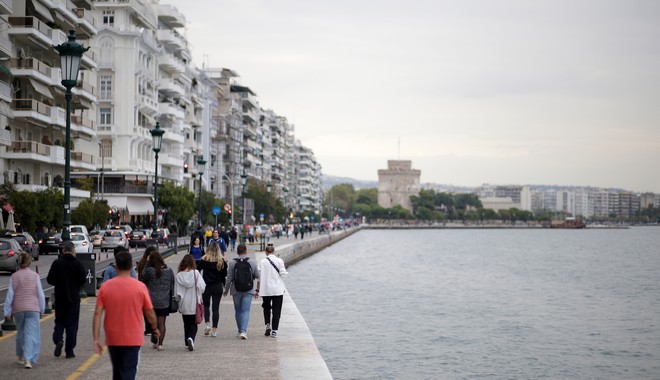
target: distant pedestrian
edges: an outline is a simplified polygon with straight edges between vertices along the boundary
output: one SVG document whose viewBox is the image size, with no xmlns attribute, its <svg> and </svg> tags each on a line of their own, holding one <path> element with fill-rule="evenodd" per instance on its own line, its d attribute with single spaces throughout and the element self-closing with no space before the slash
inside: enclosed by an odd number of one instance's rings
<svg viewBox="0 0 660 380">
<path fill-rule="evenodd" d="M 200 236 L 194 236 L 188 253 L 192 255 L 196 265 L 204 254 L 204 248 L 202 244 L 202 241 Z"/>
<path fill-rule="evenodd" d="M 259 265 L 260 278 L 257 282 L 256 294 L 262 297 L 262 304 L 265 326 L 265 335 L 277 338 L 283 300 L 283 296 L 286 291 L 286 287 L 282 278 L 288 275 L 283 260 L 274 255 L 275 250 L 273 244 L 269 243 L 266 248 L 266 258 L 262 259 Z"/>
<path fill-rule="evenodd" d="M 253 281 L 260 277 L 256 263 L 247 257 L 247 249 L 245 244 L 239 244 L 237 248 L 238 257 L 230 261 L 228 267 L 227 281 L 225 287 L 225 297 L 230 291 L 233 298 L 238 335 L 239 339 L 247 339 L 247 330 L 250 314 L 250 309 L 252 298 L 256 297 L 254 289 Z"/>
<path fill-rule="evenodd" d="M 153 305 L 157 320 L 158 330 L 160 334 L 156 343 L 152 343 L 153 347 L 161 352 L 166 333 L 166 320 L 170 312 L 170 300 L 174 293 L 174 273 L 165 263 L 160 252 L 152 252 L 149 256 L 147 264 L 143 271 L 142 278 L 148 289 Z"/>
<path fill-rule="evenodd" d="M 47 276 L 47 282 L 55 288 L 55 298 L 54 302 L 55 316 L 55 325 L 52 338 L 55 345 L 54 356 L 59 357 L 64 346 L 66 358 L 75 358 L 74 349 L 77 343 L 77 333 L 79 324 L 80 304 L 80 291 L 84 285 L 86 280 L 86 272 L 81 262 L 76 259 L 75 246 L 71 241 L 66 241 L 63 245 L 63 254 L 53 262 Z M 63 339 L 66 330 L 66 341 Z"/>
<path fill-rule="evenodd" d="M 142 257 L 136 266 L 137 277 L 139 281 L 144 282 L 143 275 L 144 268 L 147 266 L 148 259 L 153 252 L 158 252 L 158 248 L 155 246 L 148 246 L 145 250 Z M 145 324 L 144 335 L 151 334 L 151 325 L 145 320 Z"/>
<path fill-rule="evenodd" d="M 297 239 L 297 234 L 298 236 L 299 230 L 298 225 L 294 225 L 293 230 L 294 238 Z"/>
<path fill-rule="evenodd" d="M 202 294 L 204 293 L 206 285 L 203 278 L 197 270 L 193 256 L 188 254 L 184 256 L 180 263 L 176 277 L 175 288 L 175 293 L 179 306 L 179 311 L 182 315 L 184 327 L 184 339 L 189 351 L 194 351 L 194 343 L 198 329 L 196 318 L 196 306 L 198 302 L 202 302 Z"/>
<path fill-rule="evenodd" d="M 301 240 L 304 239 L 304 236 L 306 229 L 304 225 L 300 225 L 299 227 L 299 231 L 301 236 Z"/>
<path fill-rule="evenodd" d="M 224 257 L 227 250 L 226 240 L 221 237 L 219 232 L 216 228 L 212 232 L 212 237 L 207 240 L 206 246 L 208 247 L 211 243 L 215 243 L 218 245 L 222 255 Z M 197 264 L 199 264 L 198 261 Z"/>
<path fill-rule="evenodd" d="M 219 237 L 223 240 L 225 244 L 225 248 L 223 252 L 222 250 L 222 254 L 224 257 L 229 246 L 230 242 L 229 234 L 228 233 L 224 226 L 220 226 L 218 229 L 219 233 Z"/>
<path fill-rule="evenodd" d="M 235 226 L 232 226 L 232 227 L 229 233 L 229 236 L 231 248 L 232 253 L 235 249 L 236 243 L 238 236 L 237 230 Z"/>
<path fill-rule="evenodd" d="M 103 272 L 103 282 L 105 282 L 117 275 L 114 259 Z M 127 251 L 125 247 L 118 246 L 114 248 L 114 258 L 120 252 Z M 135 268 L 131 267 L 130 276 L 136 279 L 138 278 Z"/>
<path fill-rule="evenodd" d="M 106 344 L 108 348 L 113 370 L 113 379 L 135 379 L 139 362 L 140 350 L 144 343 L 143 328 L 144 324 L 143 315 L 145 315 L 155 337 L 159 336 L 156 318 L 150 296 L 146 286 L 141 282 L 131 277 L 132 258 L 129 252 L 119 252 L 115 258 L 116 266 L 118 272 L 117 276 L 101 286 L 98 293 L 93 321 L 93 341 L 94 351 L 101 356 L 104 349 L 100 339 L 100 332 L 101 320 L 104 314 L 103 325 Z"/>
<path fill-rule="evenodd" d="M 202 272 L 202 277 L 206 285 L 204 293 L 202 294 L 204 306 L 204 319 L 206 326 L 204 331 L 204 335 L 210 335 L 217 338 L 217 331 L 219 320 L 219 307 L 227 275 L 227 265 L 220 251 L 219 245 L 213 242 L 208 247 L 206 253 L 200 261 L 200 265 L 198 269 Z M 212 310 L 212 325 L 209 323 Z"/>
<path fill-rule="evenodd" d="M 24 365 L 25 369 L 30 369 L 38 361 L 40 352 L 40 316 L 45 312 L 45 298 L 40 279 L 38 274 L 29 269 L 32 259 L 31 254 L 21 253 L 18 258 L 19 270 L 10 276 L 4 307 L 4 316 L 7 321 L 13 317 L 17 326 L 16 341 L 16 353 L 19 363 Z"/>
</svg>

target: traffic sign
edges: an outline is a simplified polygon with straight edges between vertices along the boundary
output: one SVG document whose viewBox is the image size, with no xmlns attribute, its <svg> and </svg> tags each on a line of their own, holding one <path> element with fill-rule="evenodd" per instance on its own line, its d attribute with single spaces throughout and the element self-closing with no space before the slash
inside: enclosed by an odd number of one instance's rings
<svg viewBox="0 0 660 380">
<path fill-rule="evenodd" d="M 231 210 L 231 205 L 227 203 L 224 206 L 224 210 L 227 211 Z"/>
<path fill-rule="evenodd" d="M 212 209 L 212 210 L 213 215 L 217 215 L 216 216 L 220 214 L 221 210 L 219 206 L 214 206 Z"/>
</svg>

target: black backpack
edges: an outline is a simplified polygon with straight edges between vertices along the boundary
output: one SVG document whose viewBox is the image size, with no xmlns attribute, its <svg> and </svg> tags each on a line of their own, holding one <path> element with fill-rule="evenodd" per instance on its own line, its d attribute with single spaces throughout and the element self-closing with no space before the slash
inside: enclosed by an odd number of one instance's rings
<svg viewBox="0 0 660 380">
<path fill-rule="evenodd" d="M 233 278 L 235 289 L 242 292 L 249 291 L 253 289 L 253 281 L 252 268 L 249 262 L 248 263 L 249 258 L 241 259 L 235 258 L 236 263 L 234 267 Z"/>
</svg>

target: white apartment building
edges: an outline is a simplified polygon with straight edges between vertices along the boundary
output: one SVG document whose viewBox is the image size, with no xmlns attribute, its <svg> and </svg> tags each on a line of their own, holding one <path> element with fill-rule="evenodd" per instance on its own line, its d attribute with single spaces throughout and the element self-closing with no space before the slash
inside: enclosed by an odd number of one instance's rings
<svg viewBox="0 0 660 380">
<path fill-rule="evenodd" d="M 91 45 L 90 40 L 97 32 L 97 23 L 91 11 L 92 1 L 51 0 L 47 1 L 31 0 L 2 0 L 0 4 L 0 86 L 0 146 L 3 152 L 0 158 L 0 169 L 3 173 L 2 181 L 14 184 L 18 190 L 39 191 L 51 186 L 62 186 L 64 178 L 66 113 L 65 89 L 61 84 L 60 58 L 53 46 L 67 41 L 68 30 L 75 30 L 78 43 L 87 46 Z M 71 170 L 95 170 L 98 150 L 97 130 L 95 121 L 97 50 L 93 48 L 82 56 L 78 85 L 72 89 L 73 95 L 71 110 Z M 74 207 L 83 199 L 89 197 L 89 192 L 71 188 L 71 200 Z"/>
</svg>

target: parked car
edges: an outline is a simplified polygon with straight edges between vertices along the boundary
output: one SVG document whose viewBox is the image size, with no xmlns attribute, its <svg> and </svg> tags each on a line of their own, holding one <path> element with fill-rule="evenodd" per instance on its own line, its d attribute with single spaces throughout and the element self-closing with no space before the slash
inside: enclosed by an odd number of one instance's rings
<svg viewBox="0 0 660 380">
<path fill-rule="evenodd" d="M 37 243 L 34 239 L 29 233 L 25 232 L 7 232 L 4 237 L 10 238 L 15 240 L 20 246 L 22 250 L 28 253 L 32 256 L 34 261 L 39 261 L 39 248 Z"/>
<path fill-rule="evenodd" d="M 7 271 L 13 273 L 18 270 L 18 256 L 22 251 L 21 247 L 14 239 L 8 238 L 0 238 L 0 270 Z"/>
<path fill-rule="evenodd" d="M 134 230 L 130 233 L 129 238 L 129 245 L 131 248 L 142 247 L 146 247 L 147 245 L 147 240 L 149 237 L 145 232 L 144 230 Z"/>
<path fill-rule="evenodd" d="M 123 231 L 124 235 L 128 238 L 130 234 L 132 231 L 132 227 L 129 225 L 122 225 L 118 226 L 113 226 L 112 229 L 114 230 L 118 230 Z"/>
<path fill-rule="evenodd" d="M 105 230 L 95 230 L 91 231 L 89 236 L 92 242 L 93 248 L 100 248 L 101 244 L 102 238 L 105 232 Z"/>
<path fill-rule="evenodd" d="M 70 234 L 71 242 L 74 244 L 76 253 L 90 253 L 93 251 L 93 247 L 89 237 L 83 233 L 74 233 L 76 232 Z"/>
<path fill-rule="evenodd" d="M 60 254 L 61 249 L 61 245 L 62 241 L 61 237 L 61 233 L 53 232 L 46 232 L 38 242 L 39 252 L 40 255 L 49 254 L 53 252 Z"/>
<path fill-rule="evenodd" d="M 123 230 L 119 229 L 114 229 L 108 230 L 104 233 L 101 243 L 101 251 L 104 252 L 110 249 L 120 246 L 128 249 L 129 247 L 128 238 L 124 234 Z"/>
</svg>

